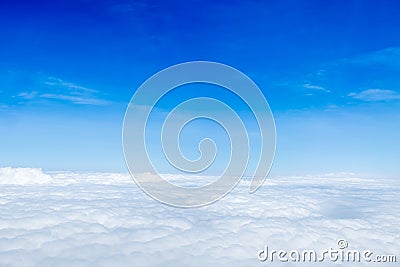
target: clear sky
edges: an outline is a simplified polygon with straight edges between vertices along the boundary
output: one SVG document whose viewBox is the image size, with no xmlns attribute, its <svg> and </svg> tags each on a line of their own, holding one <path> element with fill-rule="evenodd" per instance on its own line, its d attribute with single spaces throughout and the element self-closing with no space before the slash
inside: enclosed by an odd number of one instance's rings
<svg viewBox="0 0 400 267">
<path fill-rule="evenodd" d="M 1 1 L 0 11 L 0 166 L 42 167 L 47 170 L 71 170 L 126 171 L 121 144 L 121 127 L 126 106 L 135 91 L 147 78 L 166 67 L 183 62 L 197 60 L 215 61 L 230 65 L 245 73 L 256 82 L 266 96 L 276 119 L 277 135 L 277 151 L 273 174 L 296 174 L 330 172 L 354 172 L 382 175 L 400 175 L 400 139 L 400 22 L 398 1 L 165 1 L 74 1 Z"/>
</svg>

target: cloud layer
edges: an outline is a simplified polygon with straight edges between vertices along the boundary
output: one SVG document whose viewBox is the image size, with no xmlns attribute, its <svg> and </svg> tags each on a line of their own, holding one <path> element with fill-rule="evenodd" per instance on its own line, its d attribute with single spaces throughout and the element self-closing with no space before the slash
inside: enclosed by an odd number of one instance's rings
<svg viewBox="0 0 400 267">
<path fill-rule="evenodd" d="M 126 174 L 58 172 L 54 173 L 44 173 L 39 169 L 0 168 L 0 266 L 208 266 L 264 266 L 268 264 L 257 260 L 257 252 L 266 245 L 274 249 L 328 249 L 335 246 L 338 239 L 346 239 L 352 249 L 368 249 L 377 254 L 397 254 L 400 248 L 399 189 L 399 180 L 365 178 L 349 174 L 334 174 L 317 176 L 270 178 L 256 194 L 248 195 L 248 182 L 243 182 L 229 195 L 213 205 L 195 209 L 181 209 L 169 207 L 152 200 L 139 189 Z M 273 265 L 292 266 L 291 263 L 278 263 Z M 296 266 L 309 266 L 304 263 L 295 263 Z M 375 266 L 395 266 L 391 263 Z"/>
</svg>

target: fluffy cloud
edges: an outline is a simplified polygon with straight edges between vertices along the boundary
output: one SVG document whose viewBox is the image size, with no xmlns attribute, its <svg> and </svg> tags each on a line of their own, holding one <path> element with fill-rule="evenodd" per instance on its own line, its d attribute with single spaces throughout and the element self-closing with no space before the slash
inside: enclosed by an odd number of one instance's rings
<svg viewBox="0 0 400 267">
<path fill-rule="evenodd" d="M 4 168 L 0 168 L 0 184 L 11 184 L 20 185 L 37 184 L 50 183 L 52 180 L 49 174 L 44 174 L 41 169 L 35 168 L 37 169 L 31 168 L 16 168 L 6 167 Z"/>
<path fill-rule="evenodd" d="M 200 208 L 190 209 L 173 208 L 156 202 L 140 191 L 127 174 L 58 172 L 45 174 L 38 169 L 24 169 L 2 168 L 0 172 L 0 266 L 216 266 L 265 266 L 269 264 L 257 260 L 257 252 L 266 245 L 273 249 L 313 249 L 318 250 L 334 248 L 338 239 L 346 239 L 351 249 L 368 249 L 377 254 L 396 254 L 399 250 L 400 230 L 399 180 L 373 179 L 347 174 L 333 174 L 321 176 L 283 177 L 270 178 L 256 194 L 248 194 L 248 182 L 243 182 L 230 194 L 215 204 Z M 275 262 L 274 265 L 293 266 L 289 263 Z M 391 263 L 376 266 L 395 266 Z M 293 265 L 308 266 L 304 262 Z M 366 267 L 375 265 L 365 262 Z"/>
</svg>

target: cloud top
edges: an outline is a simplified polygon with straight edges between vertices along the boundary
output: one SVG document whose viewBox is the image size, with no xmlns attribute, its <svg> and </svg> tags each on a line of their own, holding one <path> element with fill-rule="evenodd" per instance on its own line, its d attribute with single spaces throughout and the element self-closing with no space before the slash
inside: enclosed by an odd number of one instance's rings
<svg viewBox="0 0 400 267">
<path fill-rule="evenodd" d="M 321 250 L 336 246 L 337 239 L 345 239 L 351 249 L 368 249 L 377 254 L 396 254 L 400 251 L 399 212 L 400 187 L 398 180 L 362 177 L 354 174 L 330 174 L 319 176 L 278 177 L 268 179 L 265 185 L 254 194 L 248 194 L 248 182 L 243 182 L 225 198 L 210 206 L 192 209 L 173 208 L 156 202 L 143 193 L 126 174 L 61 172 L 45 173 L 38 169 L 25 169 L 1 168 L 1 181 L 13 181 L 0 184 L 0 266 L 206 266 L 266 266 L 257 259 L 257 253 L 267 245 L 272 249 L 310 249 Z M 290 266 L 289 263 L 274 262 L 274 266 Z M 369 262 L 358 266 L 372 266 Z M 378 266 L 395 266 L 391 263 Z M 314 266 L 303 263 L 298 266 Z"/>
</svg>

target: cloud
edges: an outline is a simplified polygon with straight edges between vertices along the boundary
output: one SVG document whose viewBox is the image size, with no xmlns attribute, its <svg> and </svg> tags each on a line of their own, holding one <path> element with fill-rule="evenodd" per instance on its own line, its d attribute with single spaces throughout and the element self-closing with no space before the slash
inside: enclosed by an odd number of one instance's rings
<svg viewBox="0 0 400 267">
<path fill-rule="evenodd" d="M 37 96 L 38 92 L 37 91 L 34 91 L 30 92 L 22 92 L 17 95 L 17 96 L 22 98 L 25 99 L 29 99 L 27 100 L 33 99 Z"/>
<path fill-rule="evenodd" d="M 42 98 L 50 99 L 63 100 L 70 102 L 74 104 L 94 105 L 104 105 L 108 104 L 108 101 L 103 100 L 80 95 L 76 95 L 56 94 L 43 94 L 39 96 Z"/>
<path fill-rule="evenodd" d="M 45 84 L 52 87 L 59 87 L 66 88 L 72 91 L 77 90 L 75 91 L 83 92 L 92 93 L 96 93 L 99 91 L 91 89 L 90 89 L 86 87 L 80 86 L 70 82 L 67 82 L 61 79 L 54 77 L 48 77 L 46 81 L 43 83 Z"/>
<path fill-rule="evenodd" d="M 346 95 L 364 101 L 380 101 L 385 100 L 398 99 L 399 95 L 393 91 L 380 89 L 383 88 L 398 88 L 400 85 L 398 75 L 400 68 L 400 47 L 388 47 L 383 49 L 372 51 L 366 53 L 356 54 L 346 58 L 341 58 L 327 62 L 319 66 L 316 70 L 305 75 L 300 82 L 303 88 L 310 89 L 305 92 L 307 94 L 313 94 L 319 90 L 330 89 L 332 93 L 326 99 L 329 105 L 333 103 L 340 106 L 359 104 L 354 101 L 350 102 L 342 96 Z M 350 88 L 355 88 L 370 89 L 363 92 L 354 92 L 347 90 Z"/>
<path fill-rule="evenodd" d="M 268 179 L 265 185 L 255 194 L 248 195 L 248 181 L 242 183 L 226 197 L 212 205 L 194 209 L 182 209 L 169 207 L 152 200 L 133 183 L 128 174 L 103 173 L 55 172 L 45 173 L 39 169 L 19 168 L 0 168 L 0 218 L 0 266 L 205 266 L 258 266 L 257 253 L 266 245 L 274 249 L 328 249 L 335 246 L 338 239 L 347 239 L 350 248 L 368 249 L 378 254 L 398 254 L 400 237 L 398 226 L 400 222 L 398 201 L 400 189 L 398 180 L 365 178 L 352 174 L 331 174 L 319 176 L 280 177 Z M 288 266 L 288 263 L 275 262 L 279 266 Z"/>
<path fill-rule="evenodd" d="M 304 85 L 303 83 L 303 88 L 309 89 L 310 90 L 323 92 L 328 93 L 331 91 L 322 86 L 309 83 L 305 83 Z M 313 95 L 313 93 L 306 93 L 306 95 Z"/>
<path fill-rule="evenodd" d="M 40 96 L 41 98 L 50 99 L 60 100 L 70 102 L 74 104 L 97 105 L 103 105 L 108 104 L 108 101 L 98 98 L 99 91 L 85 87 L 69 82 L 63 80 L 55 77 L 48 77 L 43 83 L 50 88 L 52 92 L 41 94 Z"/>
<path fill-rule="evenodd" d="M 80 183 L 85 184 L 106 184 L 119 184 L 132 183 L 132 179 L 128 174 L 112 173 L 85 172 L 81 173 L 71 172 L 55 172 L 47 173 L 43 172 L 41 168 L 20 168 L 2 167 L 0 170 L 0 184 L 5 185 L 31 185 L 36 184 L 59 185 L 63 186 Z"/>
<path fill-rule="evenodd" d="M 383 101 L 396 100 L 400 99 L 400 94 L 395 91 L 390 90 L 376 89 L 367 89 L 369 90 L 365 90 L 358 93 L 354 93 L 354 92 L 347 95 L 355 99 L 372 102 L 375 101 Z"/>
<path fill-rule="evenodd" d="M 305 88 L 310 89 L 321 90 L 325 90 L 325 88 L 321 86 L 309 84 L 310 83 L 307 83 L 302 86 Z"/>
<path fill-rule="evenodd" d="M 81 86 L 71 82 L 68 82 L 58 78 L 49 76 L 50 77 L 40 78 L 39 86 L 41 87 L 41 90 L 29 91 L 22 92 L 17 95 L 17 97 L 30 101 L 38 99 L 38 98 L 51 100 L 55 100 L 67 102 L 74 104 L 89 105 L 106 105 L 110 103 L 109 101 L 103 99 L 99 96 L 100 92 L 96 90 Z"/>
<path fill-rule="evenodd" d="M 43 173 L 41 169 L 37 168 L 16 168 L 6 167 L 4 168 L 0 168 L 0 184 L 17 185 L 39 184 L 48 183 L 52 181 L 50 175 Z"/>
<path fill-rule="evenodd" d="M 393 47 L 389 47 L 382 49 L 363 54 L 352 58 L 344 59 L 345 62 L 348 63 L 364 65 L 374 65 L 387 66 L 398 69 L 400 66 L 399 60 L 400 60 L 400 46 L 395 46 Z"/>
</svg>

